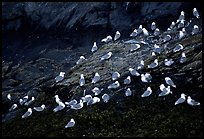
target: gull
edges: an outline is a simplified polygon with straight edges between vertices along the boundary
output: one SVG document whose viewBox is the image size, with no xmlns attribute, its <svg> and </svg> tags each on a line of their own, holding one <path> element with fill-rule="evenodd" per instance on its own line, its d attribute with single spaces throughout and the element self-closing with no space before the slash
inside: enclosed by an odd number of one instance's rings
<svg viewBox="0 0 204 139">
<path fill-rule="evenodd" d="M 130 37 L 136 37 L 137 35 L 137 29 L 133 29 L 135 30 L 130 34 Z"/>
<path fill-rule="evenodd" d="M 166 66 L 170 66 L 174 63 L 173 59 L 168 59 L 170 60 L 166 59 L 165 58 L 164 63 Z"/>
<path fill-rule="evenodd" d="M 158 59 L 155 59 L 153 63 L 152 61 L 152 63 L 148 65 L 148 68 L 156 68 L 158 65 Z"/>
<path fill-rule="evenodd" d="M 55 81 L 58 82 L 62 81 L 64 78 L 65 72 L 60 72 L 60 73 L 56 78 L 55 76 Z"/>
<path fill-rule="evenodd" d="M 24 103 L 25 106 L 27 106 L 31 104 L 35 99 L 33 96 L 30 101 L 29 99 L 29 101 Z"/>
<path fill-rule="evenodd" d="M 178 25 L 178 28 L 183 28 L 184 26 L 184 20 L 181 20 Z"/>
<path fill-rule="evenodd" d="M 136 69 L 131 68 L 128 69 L 132 76 L 139 76 L 141 74 L 139 73 L 135 70 Z"/>
<path fill-rule="evenodd" d="M 98 47 L 97 46 L 95 41 L 92 47 L 91 52 L 93 52 L 97 51 Z"/>
<path fill-rule="evenodd" d="M 96 97 L 94 97 L 86 103 L 88 104 L 86 105 L 91 105 L 96 103 L 99 102 L 100 102 L 100 98 Z"/>
<path fill-rule="evenodd" d="M 184 103 L 186 99 L 185 95 L 186 96 L 184 93 L 182 93 L 180 98 L 176 101 L 174 105 L 181 104 L 179 103 Z"/>
<path fill-rule="evenodd" d="M 83 98 L 82 96 L 81 99 L 83 102 L 84 103 L 89 101 L 93 98 L 92 97 L 89 93 L 87 96 L 86 94 Z"/>
<path fill-rule="evenodd" d="M 200 102 L 198 102 L 190 98 L 192 97 L 188 96 L 187 99 L 187 103 L 192 106 L 200 105 Z"/>
<path fill-rule="evenodd" d="M 85 79 L 83 73 L 82 75 L 81 73 L 79 82 L 80 86 L 84 86 L 85 82 Z"/>
<path fill-rule="evenodd" d="M 119 87 L 120 85 L 118 81 L 116 81 L 107 87 L 109 88 L 107 89 L 115 89 Z"/>
<path fill-rule="evenodd" d="M 56 103 L 60 104 L 58 103 L 62 102 L 59 98 L 59 96 L 57 95 L 54 96 L 55 98 Z"/>
<path fill-rule="evenodd" d="M 158 36 L 160 34 L 160 30 L 157 28 L 155 29 L 153 34 L 155 35 L 153 36 Z"/>
<path fill-rule="evenodd" d="M 127 88 L 126 93 L 125 91 L 125 96 L 131 96 L 132 94 L 132 90 L 131 92 L 130 88 Z"/>
<path fill-rule="evenodd" d="M 194 26 L 191 33 L 193 35 L 197 34 L 199 31 L 199 27 L 196 25 L 194 25 Z"/>
<path fill-rule="evenodd" d="M 25 104 L 24 103 L 23 99 L 19 99 L 19 104 L 21 105 Z"/>
<path fill-rule="evenodd" d="M 32 109 L 30 108 L 28 108 L 27 112 L 22 115 L 22 118 L 26 118 L 30 116 L 32 113 Z"/>
<path fill-rule="evenodd" d="M 45 105 L 43 103 L 41 106 L 37 107 L 33 107 L 33 109 L 39 112 L 44 110 L 45 109 Z"/>
<path fill-rule="evenodd" d="M 130 84 L 131 82 L 131 77 L 129 76 L 125 79 L 124 80 L 124 84 Z"/>
<path fill-rule="evenodd" d="M 154 44 L 154 52 L 158 53 L 159 55 L 161 52 L 161 48 L 158 46 L 160 45 Z"/>
<path fill-rule="evenodd" d="M 64 103 L 60 101 L 58 104 L 59 105 L 52 110 L 55 112 L 65 109 L 63 108 L 65 108 L 65 104 Z"/>
<path fill-rule="evenodd" d="M 87 60 L 84 56 L 80 56 L 79 60 L 75 63 L 78 64 L 80 64 L 84 62 L 86 60 Z"/>
<path fill-rule="evenodd" d="M 143 28 L 142 25 L 139 25 L 139 27 L 137 31 L 137 34 L 139 34 L 143 32 Z"/>
<path fill-rule="evenodd" d="M 112 41 L 112 37 L 110 35 L 105 38 L 100 41 L 103 42 L 107 43 L 111 41 Z"/>
<path fill-rule="evenodd" d="M 102 97 L 103 101 L 106 103 L 109 101 L 110 97 L 108 94 L 103 94 Z"/>
<path fill-rule="evenodd" d="M 155 30 L 156 28 L 156 23 L 154 22 L 152 22 L 151 26 L 151 30 Z"/>
<path fill-rule="evenodd" d="M 196 8 L 193 8 L 193 15 L 197 18 L 199 19 L 200 17 L 198 12 Z"/>
<path fill-rule="evenodd" d="M 144 60 L 141 60 L 137 67 L 137 70 L 142 69 L 144 66 Z"/>
<path fill-rule="evenodd" d="M 11 100 L 11 95 L 9 94 L 7 94 L 7 99 Z"/>
<path fill-rule="evenodd" d="M 93 82 L 94 84 L 100 80 L 100 76 L 98 72 L 96 72 L 95 75 L 92 80 L 92 84 Z"/>
<path fill-rule="evenodd" d="M 164 42 L 171 40 L 171 35 L 167 34 L 169 35 L 164 36 Z"/>
<path fill-rule="evenodd" d="M 147 30 L 145 29 L 147 28 L 142 28 L 143 34 L 146 36 L 150 35 L 149 34 Z"/>
<path fill-rule="evenodd" d="M 120 76 L 121 75 L 117 72 L 113 72 L 112 75 L 112 79 L 113 81 L 117 80 Z"/>
<path fill-rule="evenodd" d="M 175 88 L 176 88 L 176 86 L 172 80 L 170 79 L 172 78 L 166 77 L 165 76 L 165 80 L 167 84 Z"/>
<path fill-rule="evenodd" d="M 68 102 L 65 102 L 65 104 L 70 106 L 73 105 L 77 104 L 77 100 L 75 99 L 72 100 Z"/>
<path fill-rule="evenodd" d="M 170 27 L 172 30 L 175 25 L 175 22 L 173 21 L 170 26 Z"/>
<path fill-rule="evenodd" d="M 95 96 L 99 95 L 103 89 L 99 89 L 98 87 L 94 87 L 94 89 L 92 89 L 92 93 L 93 92 Z"/>
<path fill-rule="evenodd" d="M 182 55 L 180 59 L 180 63 L 182 63 L 186 62 L 187 59 L 185 54 L 186 53 L 182 52 Z"/>
<path fill-rule="evenodd" d="M 178 38 L 181 39 L 185 36 L 185 28 L 183 28 L 181 32 L 180 30 L 179 33 Z"/>
<path fill-rule="evenodd" d="M 158 95 L 161 96 L 165 96 L 171 93 L 172 95 L 172 91 L 170 90 L 170 86 L 166 87 L 163 85 L 165 84 L 161 84 L 160 86 L 160 90 L 163 91 Z"/>
<path fill-rule="evenodd" d="M 71 118 L 71 119 L 67 124 L 66 126 L 65 124 L 65 128 L 72 127 L 75 125 L 75 122 L 73 118 Z"/>
<path fill-rule="evenodd" d="M 14 110 L 18 107 L 17 104 L 13 104 L 9 110 L 9 111 L 13 111 Z"/>
<path fill-rule="evenodd" d="M 151 56 L 156 56 L 156 55 L 154 51 L 152 51 L 151 54 Z"/>
<path fill-rule="evenodd" d="M 140 96 L 142 97 L 146 97 L 151 95 L 152 93 L 151 87 L 148 87 L 145 92 Z"/>
<path fill-rule="evenodd" d="M 119 39 L 121 35 L 119 31 L 116 31 L 114 38 L 114 42 L 115 41 Z"/>
<path fill-rule="evenodd" d="M 141 74 L 141 81 L 144 82 L 151 82 L 152 77 L 149 73 L 145 73 L 145 75 L 143 74 Z"/>
<path fill-rule="evenodd" d="M 102 56 L 100 60 L 102 60 L 100 61 L 106 60 L 110 58 L 111 58 L 112 54 L 112 52 L 108 52 L 108 53 Z"/>
<path fill-rule="evenodd" d="M 75 104 L 71 105 L 71 109 L 73 109 L 77 110 L 83 108 L 83 101 L 81 99 L 80 102 L 77 104 Z"/>
<path fill-rule="evenodd" d="M 177 52 L 183 49 L 183 45 L 179 44 L 177 45 L 176 46 L 173 50 L 173 52 Z"/>
<path fill-rule="evenodd" d="M 133 52 L 139 49 L 140 48 L 141 48 L 140 44 L 131 44 L 130 52 Z"/>
<path fill-rule="evenodd" d="M 176 21 L 179 22 L 182 20 L 184 20 L 185 16 L 184 11 L 181 11 L 181 13 L 178 20 Z"/>
</svg>

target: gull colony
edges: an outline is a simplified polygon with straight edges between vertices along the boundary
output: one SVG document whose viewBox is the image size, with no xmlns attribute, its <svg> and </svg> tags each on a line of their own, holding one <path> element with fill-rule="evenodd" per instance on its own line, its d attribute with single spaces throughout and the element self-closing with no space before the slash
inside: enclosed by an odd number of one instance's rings
<svg viewBox="0 0 204 139">
<path fill-rule="evenodd" d="M 103 93 L 103 88 L 94 87 L 91 91 L 92 91 L 93 95 L 89 94 L 86 95 L 86 90 L 84 90 L 83 96 L 79 100 L 73 99 L 68 102 L 64 102 L 60 99 L 58 95 L 53 96 L 57 105 L 53 110 L 53 112 L 57 112 L 62 110 L 66 108 L 71 108 L 69 109 L 77 110 L 81 109 L 85 106 L 93 105 L 102 101 L 107 104 L 112 97 L 107 93 Z M 142 98 L 149 97 L 153 92 L 150 84 L 152 80 L 152 76 L 148 73 L 139 73 L 139 71 L 145 67 L 144 60 L 140 60 L 140 61 L 136 68 L 130 67 L 128 69 L 129 75 L 123 80 L 123 84 L 126 85 L 131 84 L 131 78 L 135 76 L 140 76 L 142 82 L 148 86 L 141 95 Z M 138 29 L 134 29 L 130 36 L 133 38 L 142 34 L 145 37 L 152 35 L 155 37 L 159 36 L 161 32 L 160 31 L 155 22 L 152 22 L 151 27 L 149 31 L 141 25 L 139 25 Z M 173 21 L 170 26 L 167 30 L 169 31 L 177 29 L 181 29 L 178 34 L 178 39 L 182 39 L 187 35 L 185 31 L 185 15 L 184 11 L 181 11 L 181 14 L 176 22 Z M 158 95 L 159 97 L 163 97 L 170 94 L 174 94 L 170 87 L 176 88 L 176 85 L 170 77 L 165 77 L 163 81 L 166 81 L 159 86 L 160 92 Z M 183 93 L 181 93 L 181 96 L 175 101 L 174 105 L 179 105 L 182 103 L 188 102 L 186 103 L 191 106 L 195 106 L 200 105 L 200 103 Z M 112 90 L 120 87 L 122 83 L 119 83 L 118 79 L 122 76 L 118 71 L 111 72 L 111 78 L 113 82 L 112 84 L 108 85 L 107 89 Z M 19 104 L 13 104 L 9 109 L 9 111 L 13 111 L 18 108 L 18 105 L 23 105 L 28 106 L 35 101 L 34 97 L 29 98 L 27 95 L 19 99 Z M 29 107 L 26 112 L 22 116 L 22 118 L 26 118 L 32 115 L 33 110 L 37 112 L 42 112 L 46 107 L 44 103 L 39 106 L 34 106 L 33 108 Z M 105 38 L 100 41 L 106 43 L 119 40 L 121 36 L 120 32 L 117 30 L 113 39 L 110 35 Z M 152 48 L 153 50 L 150 56 L 155 56 L 160 54 L 162 50 L 159 45 L 155 43 Z M 111 59 L 114 54 L 110 51 L 99 57 L 99 62 Z M 95 85 L 101 80 L 100 72 L 96 72 L 92 79 L 91 83 Z M 159 59 L 153 59 L 155 60 L 146 67 L 149 69 L 157 68 L 159 64 Z M 184 46 L 181 44 L 176 44 L 172 51 L 173 53 L 177 53 L 183 50 Z M 55 77 L 55 82 L 57 83 L 63 81 L 64 79 L 65 72 L 60 72 L 58 76 Z M 82 87 L 86 84 L 85 77 L 82 72 L 79 79 L 79 86 Z M 141 48 L 140 44 L 138 43 L 136 44 L 131 44 L 130 52 L 134 52 Z M 162 42 L 167 42 L 173 39 L 170 33 L 160 37 L 164 41 Z M 64 127 L 65 128 L 69 128 L 74 127 L 75 121 L 72 117 Z M 163 61 L 165 66 L 171 66 L 174 62 L 173 58 L 168 58 Z M 131 88 L 127 88 L 124 92 L 124 97 L 128 97 L 132 96 L 133 92 L 132 92 Z M 194 25 L 190 35 L 194 35 L 198 33 L 199 29 L 198 25 Z M 187 61 L 187 58 L 184 52 L 181 52 L 180 63 L 183 63 Z M 84 56 L 80 56 L 76 63 L 77 65 L 82 63 L 87 60 Z M 90 52 L 94 53 L 98 51 L 98 47 L 95 41 Z M 197 19 L 201 18 L 196 8 L 195 7 L 193 10 L 193 14 Z M 7 94 L 7 98 L 10 102 L 12 99 L 11 94 Z M 140 43 L 147 44 L 146 42 L 142 41 Z M 98 94 L 102 94 L 101 98 Z"/>
</svg>

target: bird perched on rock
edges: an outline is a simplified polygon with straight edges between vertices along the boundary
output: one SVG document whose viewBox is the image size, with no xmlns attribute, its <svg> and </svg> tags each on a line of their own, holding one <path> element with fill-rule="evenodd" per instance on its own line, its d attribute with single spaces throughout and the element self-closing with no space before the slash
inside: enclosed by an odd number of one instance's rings
<svg viewBox="0 0 204 139">
<path fill-rule="evenodd" d="M 58 82 L 62 81 L 64 78 L 65 72 L 60 72 L 60 73 L 56 78 L 55 76 L 55 81 Z"/>
<path fill-rule="evenodd" d="M 119 39 L 121 35 L 119 31 L 116 31 L 114 38 L 114 42 L 115 41 Z"/>
<path fill-rule="evenodd" d="M 99 89 L 98 87 L 94 87 L 92 90 L 92 92 L 93 92 L 95 96 L 99 95 L 103 89 Z"/>
<path fill-rule="evenodd" d="M 98 48 L 96 44 L 96 43 L 95 41 L 92 47 L 91 52 L 94 52 L 98 50 Z"/>
<path fill-rule="evenodd" d="M 152 63 L 148 65 L 148 68 L 156 68 L 158 65 L 158 59 L 155 59 L 153 63 L 152 61 Z"/>
<path fill-rule="evenodd" d="M 156 28 L 156 23 L 154 22 L 153 21 L 151 25 L 151 29 L 153 32 Z"/>
<path fill-rule="evenodd" d="M 108 94 L 103 94 L 102 97 L 103 101 L 106 103 L 109 101 L 110 97 Z"/>
<path fill-rule="evenodd" d="M 170 79 L 172 78 L 166 77 L 165 76 L 165 80 L 167 84 L 175 88 L 176 88 L 176 86 L 172 80 Z"/>
<path fill-rule="evenodd" d="M 81 73 L 79 82 L 80 86 L 84 86 L 85 82 L 85 79 L 83 73 L 82 75 Z"/>
<path fill-rule="evenodd" d="M 183 45 L 179 44 L 177 44 L 173 50 L 173 52 L 177 52 L 183 49 Z"/>
<path fill-rule="evenodd" d="M 119 87 L 120 85 L 121 84 L 117 81 L 116 81 L 107 87 L 109 88 L 107 89 L 115 89 Z"/>
<path fill-rule="evenodd" d="M 45 105 L 43 103 L 41 106 L 37 107 L 33 107 L 33 109 L 39 112 L 44 110 L 45 109 Z"/>
<path fill-rule="evenodd" d="M 141 48 L 140 44 L 131 44 L 130 52 L 133 52 L 139 49 L 140 48 Z"/>
<path fill-rule="evenodd" d="M 92 105 L 96 103 L 100 102 L 100 98 L 96 97 L 94 97 L 86 103 L 88 104 L 86 105 Z"/>
<path fill-rule="evenodd" d="M 125 79 L 124 80 L 124 84 L 130 84 L 131 82 L 131 77 L 129 76 Z"/>
<path fill-rule="evenodd" d="M 132 94 L 132 90 L 131 92 L 130 88 L 127 88 L 126 92 L 125 90 L 125 96 L 131 96 Z"/>
<path fill-rule="evenodd" d="M 18 107 L 17 104 L 13 104 L 9 110 L 9 111 L 13 111 L 14 110 Z"/>
<path fill-rule="evenodd" d="M 160 30 L 157 28 L 155 29 L 153 34 L 155 35 L 153 36 L 158 36 L 160 34 Z"/>
<path fill-rule="evenodd" d="M 134 29 L 132 33 L 131 32 L 130 37 L 136 37 L 137 35 L 137 29 Z"/>
<path fill-rule="evenodd" d="M 151 87 L 147 87 L 146 91 L 140 96 L 143 97 L 147 97 L 151 95 L 152 94 L 152 90 Z"/>
<path fill-rule="evenodd" d="M 30 116 L 32 113 L 32 109 L 30 108 L 28 108 L 27 112 L 22 115 L 22 118 L 26 118 Z"/>
<path fill-rule="evenodd" d="M 182 63 L 186 62 L 187 59 L 185 53 L 183 51 L 181 58 L 180 59 L 180 63 Z"/>
<path fill-rule="evenodd" d="M 166 87 L 165 88 L 164 84 L 162 84 L 160 85 L 160 89 L 162 92 L 158 95 L 161 96 L 165 96 L 169 94 L 172 94 L 172 91 L 170 90 L 170 86 Z"/>
<path fill-rule="evenodd" d="M 75 124 L 75 122 L 73 118 L 71 118 L 71 119 L 67 124 L 66 126 L 65 124 L 65 128 L 73 127 Z"/>
<path fill-rule="evenodd" d="M 112 75 L 112 79 L 113 81 L 117 80 L 120 76 L 120 73 L 116 72 L 113 72 Z"/>
<path fill-rule="evenodd" d="M 187 103 L 191 106 L 195 106 L 200 105 L 200 102 L 198 102 L 194 100 L 189 96 L 187 98 Z"/>
<path fill-rule="evenodd" d="M 96 72 L 94 77 L 92 79 L 92 83 L 94 83 L 94 84 L 100 80 L 100 76 L 98 72 Z"/>
<path fill-rule="evenodd" d="M 112 41 L 112 37 L 110 35 L 105 38 L 100 41 L 103 42 L 107 43 L 111 41 Z"/>
<path fill-rule="evenodd" d="M 73 109 L 77 110 L 83 108 L 84 104 L 83 106 L 83 102 L 80 98 L 80 102 L 76 104 L 71 105 L 71 109 Z"/>
<path fill-rule="evenodd" d="M 152 76 L 148 73 L 144 73 L 146 74 L 141 74 L 141 81 L 143 82 L 147 82 L 145 83 L 151 82 Z"/>
<path fill-rule="evenodd" d="M 191 33 L 193 35 L 197 34 L 199 31 L 199 27 L 196 25 L 194 25 L 194 26 Z"/>
<path fill-rule="evenodd" d="M 193 15 L 197 18 L 199 19 L 200 18 L 199 13 L 196 8 L 193 8 Z"/>
<path fill-rule="evenodd" d="M 9 94 L 11 93 L 7 94 L 7 99 L 10 100 L 11 100 L 11 95 Z"/>
<path fill-rule="evenodd" d="M 168 59 L 170 60 L 166 59 L 164 60 L 164 64 L 167 66 L 171 66 L 174 62 L 172 58 Z"/>
<path fill-rule="evenodd" d="M 128 69 L 132 76 L 140 76 L 140 72 L 139 74 L 135 69 L 131 68 Z"/>
<path fill-rule="evenodd" d="M 84 62 L 85 60 L 86 62 L 86 58 L 84 56 L 80 56 L 79 60 L 75 63 L 78 64 L 80 64 Z"/>
<path fill-rule="evenodd" d="M 186 95 L 183 93 L 182 93 L 180 98 L 176 101 L 174 105 L 177 105 L 185 102 L 186 98 Z"/>
<path fill-rule="evenodd" d="M 102 56 L 100 60 L 102 61 L 105 60 L 109 60 L 107 59 L 111 58 L 112 54 L 112 52 L 108 52 L 108 53 Z"/>
</svg>

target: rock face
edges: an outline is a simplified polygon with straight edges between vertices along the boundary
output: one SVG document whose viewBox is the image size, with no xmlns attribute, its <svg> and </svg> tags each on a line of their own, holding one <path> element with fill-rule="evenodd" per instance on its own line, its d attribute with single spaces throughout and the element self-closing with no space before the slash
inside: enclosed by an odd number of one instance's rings
<svg viewBox="0 0 204 139">
<path fill-rule="evenodd" d="M 202 19 L 196 19 L 187 14 L 187 19 L 191 18 L 192 22 L 186 28 L 187 34 L 183 39 L 178 39 L 178 35 L 179 29 L 174 29 L 170 31 L 161 30 L 161 34 L 156 37 L 151 35 L 147 37 L 142 35 L 132 38 L 123 36 L 125 33 L 129 34 L 140 24 L 147 25 L 147 31 L 152 20 L 163 21 L 160 17 L 175 19 L 169 21 L 168 25 L 177 19 L 181 9 L 192 11 L 194 5 L 190 5 L 183 3 L 85 3 L 52 3 L 34 3 L 3 3 L 3 29 L 7 36 L 9 31 L 16 30 L 19 32 L 23 31 L 23 26 L 28 27 L 33 27 L 38 34 L 30 33 L 31 37 L 29 37 L 24 40 L 20 37 L 14 35 L 9 38 L 4 37 L 2 69 L 2 104 L 3 108 L 2 119 L 2 130 L 3 136 L 142 136 L 202 136 L 202 113 L 201 106 L 190 107 L 187 103 L 176 106 L 174 106 L 174 102 L 179 98 L 181 93 L 183 93 L 202 103 L 202 59 Z M 73 99 L 79 100 L 83 95 L 84 89 L 86 89 L 86 94 L 94 95 L 91 90 L 95 87 L 103 88 L 102 92 L 98 95 L 99 99 L 105 93 L 111 96 L 108 103 L 103 103 L 102 99 L 96 104 L 88 106 L 85 103 L 83 108 L 79 110 L 73 110 L 67 107 L 61 111 L 54 113 L 53 110 L 57 105 L 54 97 L 57 94 L 62 101 L 67 102 Z M 130 68 L 136 68 L 140 61 L 144 59 L 144 68 L 137 71 L 141 74 L 150 73 L 152 77 L 152 83 L 145 83 L 141 82 L 140 76 L 132 76 L 128 70 Z M 170 87 L 173 93 L 163 97 L 158 96 L 160 92 L 159 85 L 165 82 L 164 78 L 168 76 L 176 83 L 176 88 Z M 98 42 L 109 33 L 118 29 L 123 37 L 118 40 L 104 44 Z M 40 113 L 33 111 L 32 115 L 24 120 L 20 117 L 30 108 L 43 104 L 47 107 Z M 114 71 L 118 71 L 121 75 L 119 79 L 120 87 L 113 89 L 106 88 L 113 83 L 111 76 Z M 29 106 L 19 106 L 19 99 L 24 97 L 27 94 L 30 100 L 33 95 L 36 100 Z M 56 83 L 54 79 L 61 71 L 65 71 L 65 77 L 62 82 Z M 200 32 L 196 35 L 189 35 L 194 24 L 200 25 Z M 155 43 L 161 47 L 161 53 L 155 56 L 151 56 Z M 141 98 L 142 93 L 150 86 L 153 92 L 148 98 Z M 71 130 L 63 128 L 72 117 L 76 123 Z M 138 42 L 142 47 L 130 53 L 131 46 L 130 42 Z M 110 59 L 101 62 L 99 58 L 108 52 L 112 52 L 113 54 Z M 79 65 L 75 64 L 79 57 L 85 53 L 87 60 Z M 164 59 L 171 58 L 175 61 L 170 67 L 164 66 Z M 95 84 L 91 83 L 92 79 L 97 71 L 100 76 L 100 81 Z M 84 74 L 86 84 L 80 88 L 79 84 L 80 74 Z M 153 62 L 156 57 L 159 63 L 157 67 L 152 69 L 146 67 Z M 91 54 L 91 47 L 96 39 L 99 50 Z M 182 44 L 184 49 L 175 53 L 171 50 L 178 44 Z M 8 112 L 8 110 L 13 103 L 17 103 L 19 107 L 14 112 Z M 187 61 L 183 63 L 179 63 L 182 51 L 186 54 Z M 162 38 L 168 34 L 172 34 L 172 39 L 167 42 L 163 42 Z M 125 92 L 127 88 L 131 89 L 133 95 L 125 98 Z M 131 83 L 127 85 L 123 83 L 127 76 L 131 76 Z M 61 35 L 67 32 L 73 35 L 73 37 Z M 11 102 L 5 97 L 10 93 L 11 95 Z M 85 47 L 74 46 L 79 43 Z M 99 33 L 99 29 L 108 29 Z M 56 36 L 49 35 L 56 32 Z M 178 14 L 173 10 L 176 7 Z M 43 31 L 49 34 L 42 34 Z M 137 17 L 133 14 L 138 13 Z M 164 11 L 162 15 L 160 10 Z M 10 12 L 13 7 L 15 9 Z"/>
</svg>

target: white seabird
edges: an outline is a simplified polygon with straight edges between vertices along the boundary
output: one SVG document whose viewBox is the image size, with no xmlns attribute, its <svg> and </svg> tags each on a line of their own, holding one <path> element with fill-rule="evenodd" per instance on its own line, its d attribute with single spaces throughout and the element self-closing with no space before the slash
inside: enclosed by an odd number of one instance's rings
<svg viewBox="0 0 204 139">
<path fill-rule="evenodd" d="M 137 67 L 137 70 L 142 69 L 144 66 L 144 60 L 141 60 Z"/>
<path fill-rule="evenodd" d="M 192 106 L 200 105 L 200 102 L 198 102 L 190 98 L 192 97 L 188 96 L 187 99 L 187 103 Z"/>
<path fill-rule="evenodd" d="M 184 20 L 181 20 L 178 25 L 178 29 L 181 28 L 185 27 L 184 26 Z"/>
<path fill-rule="evenodd" d="M 28 106 L 29 105 L 36 99 L 33 97 L 32 97 L 30 101 L 29 99 L 29 101 L 24 103 L 24 105 Z"/>
<path fill-rule="evenodd" d="M 145 73 L 145 75 L 143 74 L 141 74 L 141 81 L 144 82 L 151 82 L 152 77 L 149 73 Z"/>
<path fill-rule="evenodd" d="M 117 80 L 120 76 L 120 73 L 116 72 L 113 72 L 112 75 L 112 79 L 113 81 Z"/>
<path fill-rule="evenodd" d="M 28 100 L 28 95 L 27 95 L 23 97 L 23 103 L 27 102 Z"/>
<path fill-rule="evenodd" d="M 135 69 L 131 68 L 128 69 L 132 76 L 140 76 L 140 72 L 139 74 Z"/>
<path fill-rule="evenodd" d="M 176 21 L 179 22 L 182 20 L 184 20 L 185 16 L 184 11 L 181 11 L 181 13 L 178 20 Z"/>
<path fill-rule="evenodd" d="M 152 61 L 152 63 L 148 65 L 148 68 L 156 68 L 158 65 L 158 59 L 155 59 L 153 63 Z"/>
<path fill-rule="evenodd" d="M 131 77 L 129 76 L 125 79 L 124 80 L 124 84 L 130 84 L 131 82 Z"/>
<path fill-rule="evenodd" d="M 199 31 L 199 27 L 196 25 L 194 25 L 191 33 L 193 35 L 197 34 Z"/>
<path fill-rule="evenodd" d="M 164 64 L 167 66 L 171 66 L 174 62 L 172 58 L 168 59 L 170 60 L 166 59 L 164 60 Z"/>
<path fill-rule="evenodd" d="M 172 80 L 170 79 L 172 78 L 166 77 L 165 76 L 165 80 L 167 84 L 175 88 L 176 88 L 176 86 Z"/>
<path fill-rule="evenodd" d="M 121 35 L 119 31 L 116 31 L 114 38 L 114 42 L 115 41 L 119 39 Z"/>
<path fill-rule="evenodd" d="M 131 44 L 130 52 L 133 52 L 139 49 L 140 48 L 141 48 L 140 44 Z"/>
<path fill-rule="evenodd" d="M 112 54 L 112 52 L 108 52 L 108 53 L 102 56 L 100 60 L 102 61 L 105 60 L 109 60 L 107 59 L 111 58 Z"/>
<path fill-rule="evenodd" d="M 94 77 L 92 79 L 92 83 L 94 84 L 100 80 L 100 76 L 98 72 L 96 72 Z"/>
<path fill-rule="evenodd" d="M 63 102 L 59 102 L 57 107 L 54 108 L 53 111 L 56 112 L 64 109 L 65 108 L 65 104 Z"/>
<path fill-rule="evenodd" d="M 110 35 L 105 38 L 100 41 L 103 42 L 107 43 L 111 41 L 112 41 L 112 37 Z"/>
<path fill-rule="evenodd" d="M 107 87 L 109 88 L 107 89 L 115 89 L 119 87 L 120 85 L 121 84 L 117 81 L 116 81 Z"/>
<path fill-rule="evenodd" d="M 84 56 L 80 56 L 79 60 L 75 63 L 77 64 L 80 64 L 87 60 Z"/>
<path fill-rule="evenodd" d="M 91 52 L 94 52 L 98 50 L 98 48 L 96 44 L 96 43 L 95 41 L 92 47 Z"/>
<path fill-rule="evenodd" d="M 75 99 L 72 100 L 68 102 L 65 102 L 65 104 L 70 106 L 73 105 L 77 104 L 77 100 Z"/>
<path fill-rule="evenodd" d="M 185 54 L 186 53 L 182 52 L 182 55 L 180 59 L 180 63 L 182 63 L 186 62 L 187 59 Z"/>
<path fill-rule="evenodd" d="M 86 103 L 88 104 L 86 105 L 92 105 L 98 102 L 100 102 L 100 98 L 96 97 L 94 97 Z"/>
<path fill-rule="evenodd" d="M 83 73 L 82 75 L 81 73 L 79 82 L 80 86 L 84 86 L 85 82 L 85 79 Z"/>
<path fill-rule="evenodd" d="M 193 8 L 193 15 L 197 18 L 199 19 L 200 17 L 198 12 L 196 8 Z"/>
<path fill-rule="evenodd" d="M 23 99 L 19 99 L 19 104 L 21 105 L 25 104 L 24 103 Z"/>
<path fill-rule="evenodd" d="M 153 21 L 151 25 L 151 29 L 153 32 L 156 28 L 156 23 L 154 22 Z"/>
<path fill-rule="evenodd" d="M 142 28 L 142 29 L 144 36 L 148 36 L 149 34 L 146 28 Z"/>
<path fill-rule="evenodd" d="M 9 94 L 11 93 L 7 94 L 7 99 L 11 100 L 11 95 Z"/>
<path fill-rule="evenodd" d="M 172 91 L 170 90 L 170 86 L 166 87 L 165 88 L 164 84 L 162 84 L 160 85 L 160 89 L 162 92 L 158 95 L 161 96 L 165 96 L 169 94 L 172 94 Z"/>
<path fill-rule="evenodd" d="M 171 29 L 173 29 L 175 25 L 175 22 L 173 21 L 170 26 Z"/>
<path fill-rule="evenodd" d="M 41 106 L 37 107 L 33 107 L 33 109 L 39 112 L 44 110 L 45 109 L 45 105 L 43 103 Z"/>
<path fill-rule="evenodd" d="M 154 51 L 152 51 L 151 54 L 151 56 L 156 56 L 156 55 Z"/>
<path fill-rule="evenodd" d="M 66 126 L 65 124 L 65 128 L 72 127 L 75 125 L 75 122 L 73 118 L 71 118 L 71 119 L 67 124 Z"/>
<path fill-rule="evenodd" d="M 143 28 L 142 25 L 139 25 L 138 29 L 137 30 L 137 34 L 139 34 L 143 32 Z"/>
<path fill-rule="evenodd" d="M 92 90 L 92 92 L 93 92 L 95 96 L 99 95 L 103 89 L 99 89 L 98 87 L 94 87 Z"/>
<path fill-rule="evenodd" d="M 125 96 L 131 96 L 132 94 L 132 90 L 131 92 L 130 88 L 127 88 L 126 92 L 125 90 Z"/>
<path fill-rule="evenodd" d="M 13 104 L 9 110 L 9 111 L 13 111 L 14 110 L 18 107 L 17 104 Z"/>
<path fill-rule="evenodd" d="M 186 99 L 185 95 L 186 96 L 184 93 L 182 93 L 180 98 L 176 101 L 174 105 L 181 104 L 179 103 L 184 103 Z"/>
<path fill-rule="evenodd" d="M 62 102 L 59 98 L 59 96 L 57 95 L 53 96 L 55 97 L 55 102 L 59 104 L 61 102 Z"/>
<path fill-rule="evenodd" d="M 183 45 L 179 44 L 178 45 L 177 44 L 173 50 L 173 52 L 177 52 L 183 49 Z"/>
<path fill-rule="evenodd" d="M 133 29 L 135 30 L 130 34 L 130 37 L 136 37 L 137 35 L 137 29 Z"/>
<path fill-rule="evenodd" d="M 185 37 L 185 31 L 184 33 L 185 29 L 184 27 L 182 30 L 183 31 L 179 31 L 178 38 L 181 39 Z"/>
<path fill-rule="evenodd" d="M 30 108 L 28 108 L 27 112 L 22 115 L 22 118 L 26 118 L 30 116 L 32 113 L 32 109 Z"/>
<path fill-rule="evenodd" d="M 164 42 L 166 42 L 170 40 L 171 40 L 171 35 L 167 34 L 169 35 L 165 35 L 164 38 Z"/>
<path fill-rule="evenodd" d="M 155 29 L 153 34 L 155 35 L 153 36 L 158 36 L 160 34 L 160 30 L 157 28 Z"/>
<path fill-rule="evenodd" d="M 83 102 L 84 103 L 89 101 L 93 98 L 92 97 L 89 93 L 87 96 L 86 94 L 83 98 L 82 96 L 81 99 Z"/>
<path fill-rule="evenodd" d="M 58 82 L 63 80 L 64 78 L 65 72 L 60 72 L 60 73 L 56 78 L 55 76 L 55 81 Z"/>
<path fill-rule="evenodd" d="M 161 48 L 158 46 L 160 45 L 154 44 L 154 52 L 158 53 L 159 55 L 161 52 Z"/>
<path fill-rule="evenodd" d="M 77 104 L 75 104 L 71 105 L 71 109 L 73 109 L 77 110 L 83 108 L 84 104 L 83 106 L 83 101 L 81 99 L 80 102 Z"/>
<path fill-rule="evenodd" d="M 103 94 L 102 97 L 103 101 L 106 103 L 109 101 L 110 97 L 108 94 Z"/>
<path fill-rule="evenodd" d="M 148 87 L 145 92 L 140 96 L 142 97 L 146 97 L 151 95 L 152 93 L 151 87 Z"/>
</svg>

